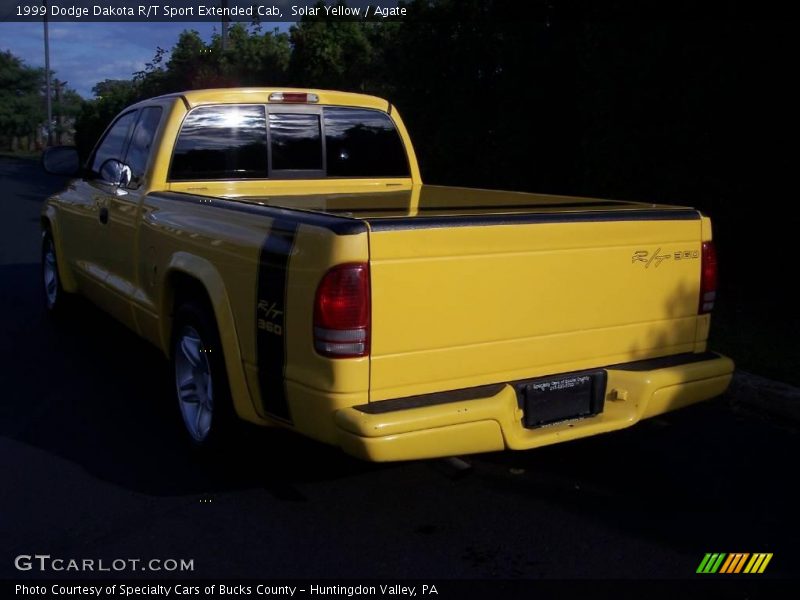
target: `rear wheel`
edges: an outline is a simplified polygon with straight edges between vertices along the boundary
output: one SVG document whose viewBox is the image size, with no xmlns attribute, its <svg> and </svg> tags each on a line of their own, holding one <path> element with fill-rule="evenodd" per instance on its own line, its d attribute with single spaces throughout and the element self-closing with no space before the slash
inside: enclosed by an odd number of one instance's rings
<svg viewBox="0 0 800 600">
<path fill-rule="evenodd" d="M 229 386 L 217 328 L 210 308 L 190 301 L 181 305 L 175 313 L 174 331 L 172 343 L 172 358 L 177 402 L 184 428 L 192 445 L 200 450 L 218 445 L 228 432 L 233 420 Z"/>
</svg>

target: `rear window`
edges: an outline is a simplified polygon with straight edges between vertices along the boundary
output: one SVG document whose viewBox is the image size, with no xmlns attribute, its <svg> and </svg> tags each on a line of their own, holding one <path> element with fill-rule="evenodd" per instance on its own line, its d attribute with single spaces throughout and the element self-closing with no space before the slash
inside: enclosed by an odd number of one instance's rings
<svg viewBox="0 0 800 600">
<path fill-rule="evenodd" d="M 409 167 L 402 141 L 389 116 L 379 111 L 371 110 L 331 107 L 325 107 L 323 113 L 324 117 L 327 165 L 328 177 L 409 177 Z"/>
<path fill-rule="evenodd" d="M 273 105 L 216 105 L 195 108 L 186 116 L 177 140 L 170 170 L 170 180 L 177 181 L 233 179 L 302 178 L 315 179 L 326 176 L 339 178 L 408 177 L 410 172 L 404 146 L 391 118 L 381 111 L 355 108 L 306 106 L 289 108 Z"/>
<path fill-rule="evenodd" d="M 268 177 L 267 166 L 266 112 L 264 106 L 232 105 L 200 107 L 194 110 L 186 117 L 176 144 L 170 174 L 171 180 L 248 179 L 259 179 Z"/>
<path fill-rule="evenodd" d="M 323 169 L 322 158 L 322 145 L 319 115 L 315 114 L 289 113 L 276 113 L 270 112 L 269 119 L 272 166 L 272 170 L 319 170 Z"/>
</svg>

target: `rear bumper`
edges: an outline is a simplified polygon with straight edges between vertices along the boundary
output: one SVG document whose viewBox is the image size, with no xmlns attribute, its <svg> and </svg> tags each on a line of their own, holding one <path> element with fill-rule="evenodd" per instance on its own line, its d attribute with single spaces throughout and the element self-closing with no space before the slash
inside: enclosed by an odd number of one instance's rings
<svg viewBox="0 0 800 600">
<path fill-rule="evenodd" d="M 535 429 L 526 429 L 522 424 L 523 411 L 518 405 L 517 394 L 511 384 L 501 384 L 405 399 L 383 401 L 336 411 L 335 418 L 339 445 L 347 452 L 366 460 L 385 461 L 419 459 L 511 449 L 516 450 L 528 449 L 621 429 L 647 418 L 712 398 L 724 392 L 730 382 L 734 368 L 733 361 L 717 353 L 681 355 L 606 367 L 607 381 L 603 413 L 591 417 L 566 421 Z"/>
</svg>

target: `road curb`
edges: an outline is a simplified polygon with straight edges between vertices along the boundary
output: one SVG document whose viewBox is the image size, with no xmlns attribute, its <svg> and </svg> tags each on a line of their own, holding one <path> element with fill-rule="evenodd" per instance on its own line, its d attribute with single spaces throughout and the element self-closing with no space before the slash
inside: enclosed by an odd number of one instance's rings
<svg viewBox="0 0 800 600">
<path fill-rule="evenodd" d="M 736 370 L 731 384 L 725 396 L 733 407 L 746 407 L 780 418 L 800 422 L 800 388 L 743 371 Z"/>
</svg>

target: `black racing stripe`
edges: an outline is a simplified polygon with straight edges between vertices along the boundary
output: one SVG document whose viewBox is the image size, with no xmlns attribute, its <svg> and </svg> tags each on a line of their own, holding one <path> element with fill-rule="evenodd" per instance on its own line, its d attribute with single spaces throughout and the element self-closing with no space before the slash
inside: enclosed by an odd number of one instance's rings
<svg viewBox="0 0 800 600">
<path fill-rule="evenodd" d="M 557 202 L 533 204 L 499 204 L 477 205 L 455 205 L 451 206 L 439 205 L 424 206 L 420 205 L 419 212 L 453 211 L 458 210 L 484 210 L 488 211 L 499 210 L 515 209 L 519 211 L 544 209 L 553 208 L 582 208 L 605 207 L 607 208 L 634 204 L 629 202 L 617 201 L 600 200 L 598 201 L 566 202 Z"/>
<path fill-rule="evenodd" d="M 419 213 L 428 212 L 426 213 L 440 212 L 439 217 L 446 218 L 471 216 L 479 218 L 490 215 L 493 213 L 484 213 L 469 215 L 448 215 L 447 213 L 458 211 L 486 211 L 515 209 L 519 212 L 510 214 L 519 214 L 525 211 L 554 208 L 569 208 L 602 207 L 609 208 L 629 203 L 610 201 L 592 202 L 554 203 L 531 205 L 489 205 L 437 206 L 419 207 Z M 403 213 L 408 213 L 408 204 L 403 205 L 366 207 L 368 206 L 354 207 L 326 207 L 323 212 L 331 215 L 346 214 L 357 214 L 388 213 L 392 212 Z"/>
<path fill-rule="evenodd" d="M 444 392 L 439 392 L 394 399 L 378 401 L 363 405 L 359 405 L 352 407 L 361 412 L 369 414 L 382 414 L 397 411 L 448 403 L 460 402 L 496 396 L 506 385 L 505 383 L 487 385 Z"/>
<path fill-rule="evenodd" d="M 261 248 L 258 274 L 256 308 L 256 334 L 258 373 L 262 404 L 264 412 L 287 421 L 291 421 L 285 383 L 286 351 L 286 320 L 288 277 L 288 265 L 295 244 L 298 225 L 296 221 L 284 219 L 276 219 Z"/>
<path fill-rule="evenodd" d="M 339 214 L 370 213 L 384 213 L 395 212 L 404 215 L 408 215 L 408 205 L 395 207 L 390 206 L 384 207 L 356 207 L 334 208 L 326 208 L 324 213 L 335 215 Z"/>
<path fill-rule="evenodd" d="M 178 201 L 254 214 L 281 220 L 291 220 L 296 222 L 326 229 L 338 235 L 351 235 L 366 232 L 366 226 L 363 221 L 352 218 L 331 215 L 320 212 L 314 212 L 297 208 L 266 206 L 239 200 L 197 195 L 179 192 L 158 192 L 151 194 L 152 197 Z"/>
<path fill-rule="evenodd" d="M 701 214 L 695 209 L 667 209 L 633 210 L 618 209 L 605 211 L 601 210 L 592 211 L 557 213 L 528 213 L 450 216 L 394 218 L 366 218 L 372 231 L 400 230 L 455 227 L 547 223 L 586 222 L 672 220 L 698 220 Z"/>
</svg>

